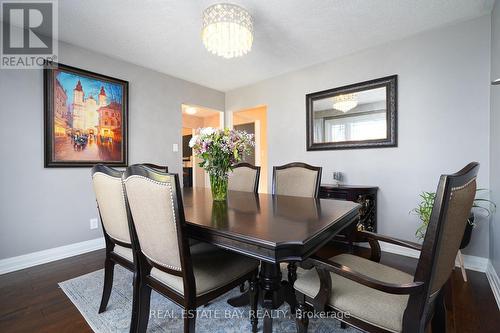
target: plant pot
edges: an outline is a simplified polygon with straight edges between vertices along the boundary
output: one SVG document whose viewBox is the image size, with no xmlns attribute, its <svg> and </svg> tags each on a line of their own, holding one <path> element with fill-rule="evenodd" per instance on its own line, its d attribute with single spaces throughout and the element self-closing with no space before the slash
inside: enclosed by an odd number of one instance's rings
<svg viewBox="0 0 500 333">
<path fill-rule="evenodd" d="M 475 215 L 471 214 L 467 223 L 466 226 L 462 240 L 460 245 L 460 249 L 463 249 L 469 245 L 471 238 L 472 233 L 474 226 L 473 227 L 474 220 L 474 216 Z"/>
</svg>

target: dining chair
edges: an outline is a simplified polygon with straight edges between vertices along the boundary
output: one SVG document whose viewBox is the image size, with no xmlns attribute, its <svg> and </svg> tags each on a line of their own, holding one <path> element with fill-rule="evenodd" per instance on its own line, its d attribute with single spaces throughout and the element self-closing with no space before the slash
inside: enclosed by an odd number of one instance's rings
<svg viewBox="0 0 500 333">
<path fill-rule="evenodd" d="M 91 172 L 94 191 L 96 196 L 97 205 L 103 230 L 106 248 L 106 254 L 104 268 L 104 280 L 103 291 L 98 313 L 105 312 L 112 291 L 114 266 L 118 264 L 133 272 L 133 287 L 135 292 L 138 288 L 137 271 L 137 263 L 134 259 L 131 242 L 125 201 L 122 184 L 122 176 L 123 172 L 101 164 L 98 164 L 92 168 Z M 137 304 L 134 298 L 132 309 L 132 315 L 130 332 L 135 332 L 135 327 L 137 311 Z"/>
<path fill-rule="evenodd" d="M 312 305 L 316 311 L 333 310 L 339 320 L 367 332 L 424 332 L 430 322 L 433 332 L 446 332 L 445 307 L 443 299 L 443 287 L 448 280 L 455 265 L 455 257 L 460 245 L 472 206 L 476 189 L 476 178 L 480 165 L 474 161 L 455 174 L 441 176 L 438 184 L 436 197 L 424 240 L 422 245 L 365 231 L 359 231 L 360 235 L 369 239 L 371 250 L 371 260 L 349 254 L 343 254 L 327 259 L 312 257 L 304 262 L 304 268 L 314 268 L 301 273 L 294 286 L 296 291 L 298 306 L 296 317 L 298 332 L 307 332 L 308 320 L 306 305 Z M 420 255 L 414 276 L 377 262 L 381 255 L 379 241 L 409 248 L 420 251 Z M 349 312 L 349 317 L 341 315 Z"/>
<path fill-rule="evenodd" d="M 322 167 L 311 166 L 309 164 L 297 162 L 293 162 L 285 165 L 273 167 L 272 190 L 272 194 L 305 197 L 318 197 L 321 179 Z"/>
<path fill-rule="evenodd" d="M 158 165 L 150 163 L 143 163 L 139 164 L 133 164 L 136 165 L 142 165 L 153 169 L 167 173 L 168 173 L 168 166 Z"/>
<path fill-rule="evenodd" d="M 260 166 L 255 166 L 251 164 L 247 163 L 240 163 L 233 166 L 233 171 L 229 174 L 228 187 L 229 190 L 236 191 L 252 192 L 257 193 L 259 184 L 260 172 Z"/>
<path fill-rule="evenodd" d="M 103 230 L 106 247 L 106 253 L 104 275 L 104 281 L 102 297 L 98 313 L 104 312 L 108 304 L 112 289 L 114 270 L 114 265 L 118 264 L 126 268 L 134 273 L 133 288 L 136 289 L 137 285 L 137 263 L 134 259 L 131 242 L 123 189 L 122 184 L 122 176 L 123 172 L 101 164 L 96 164 L 91 171 L 94 191 L 96 196 L 97 206 Z M 132 313 L 132 317 L 130 331 L 135 333 L 135 327 L 133 326 L 137 321 L 134 317 L 137 313 L 136 304 L 133 300 Z M 158 170 L 163 170 L 168 172 L 168 166 L 163 166 L 147 163 L 145 165 Z"/>
<path fill-rule="evenodd" d="M 228 190 L 234 191 L 251 192 L 257 193 L 259 184 L 260 172 L 260 166 L 255 166 L 251 164 L 242 162 L 237 164 L 233 166 L 233 171 L 229 174 L 228 185 Z M 245 287 L 244 282 L 240 287 L 240 291 L 244 292 Z"/>
<path fill-rule="evenodd" d="M 219 249 L 212 251 L 195 252 L 190 249 L 186 229 L 186 225 L 179 181 L 177 174 L 168 174 L 143 166 L 130 166 L 124 174 L 123 179 L 126 197 L 128 216 L 132 239 L 132 246 L 137 257 L 139 265 L 139 274 L 137 332 L 146 332 L 149 319 L 150 297 L 153 289 L 182 307 L 189 315 L 184 316 L 184 332 L 195 332 L 196 308 L 209 302 L 244 282 L 249 280 L 252 311 L 249 315 L 253 331 L 257 330 L 257 319 L 256 315 L 258 286 L 257 281 L 258 261 L 238 254 Z"/>
<path fill-rule="evenodd" d="M 281 195 L 318 198 L 319 193 L 319 188 L 321 180 L 322 168 L 299 162 L 294 162 L 283 165 L 273 167 L 272 190 L 272 195 Z M 297 267 L 295 262 L 290 262 L 287 266 L 287 275 L 288 281 L 292 286 L 297 277 Z"/>
</svg>

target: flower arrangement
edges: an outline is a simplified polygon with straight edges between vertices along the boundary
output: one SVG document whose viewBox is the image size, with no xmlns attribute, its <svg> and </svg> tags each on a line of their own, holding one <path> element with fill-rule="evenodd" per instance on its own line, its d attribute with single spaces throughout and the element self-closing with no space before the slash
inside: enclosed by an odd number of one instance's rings
<svg viewBox="0 0 500 333">
<path fill-rule="evenodd" d="M 210 181 L 213 199 L 219 201 L 225 200 L 227 196 L 228 173 L 232 170 L 232 167 L 242 159 L 244 155 L 249 152 L 250 148 L 254 146 L 253 135 L 242 131 L 226 129 L 217 129 L 209 127 L 207 128 L 198 129 L 197 133 L 191 138 L 189 145 L 193 150 L 195 155 L 202 160 L 198 165 L 207 171 L 210 177 Z"/>
</svg>

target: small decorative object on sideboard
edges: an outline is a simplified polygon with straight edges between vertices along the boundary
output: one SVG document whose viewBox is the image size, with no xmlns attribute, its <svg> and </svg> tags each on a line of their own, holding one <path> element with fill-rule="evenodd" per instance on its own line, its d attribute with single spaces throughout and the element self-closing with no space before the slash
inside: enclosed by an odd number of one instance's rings
<svg viewBox="0 0 500 333">
<path fill-rule="evenodd" d="M 377 232 L 377 195 L 378 187 L 374 186 L 363 186 L 341 185 L 335 185 L 321 184 L 319 191 L 319 198 L 345 200 L 355 202 L 361 204 L 359 221 L 357 225 L 357 230 L 365 230 L 373 232 Z"/>
<path fill-rule="evenodd" d="M 344 179 L 343 173 L 341 172 L 333 172 L 333 179 L 336 184 L 336 185 L 340 185 Z"/>
</svg>

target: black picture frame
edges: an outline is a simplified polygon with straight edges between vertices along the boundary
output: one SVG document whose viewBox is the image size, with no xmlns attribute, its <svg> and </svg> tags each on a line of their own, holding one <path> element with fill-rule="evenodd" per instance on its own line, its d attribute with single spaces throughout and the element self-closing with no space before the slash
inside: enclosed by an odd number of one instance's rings
<svg viewBox="0 0 500 333">
<path fill-rule="evenodd" d="M 120 167 L 124 167 L 128 166 L 128 98 L 129 94 L 128 89 L 128 81 L 78 68 L 59 63 L 49 63 L 44 66 L 43 72 L 44 90 L 44 168 L 63 167 L 91 167 L 99 163 L 111 166 Z M 95 145 L 106 144 L 119 148 L 119 158 L 101 159 L 103 158 L 89 159 L 66 159 L 56 158 L 57 148 L 55 147 L 56 141 L 62 137 L 67 140 L 66 136 L 70 138 L 74 148 L 78 146 L 85 150 L 90 141 L 87 137 L 87 141 L 80 145 L 74 145 L 73 134 L 74 128 L 69 126 L 69 117 L 73 123 L 73 113 L 69 106 L 66 118 L 66 134 L 62 135 L 60 131 L 56 131 L 55 108 L 55 94 L 56 84 L 60 84 L 55 77 L 58 72 L 55 71 L 64 72 L 107 83 L 122 86 L 122 94 L 120 102 L 113 105 L 116 109 L 121 111 L 120 116 L 115 124 L 113 120 L 114 131 L 108 129 L 109 136 L 103 136 L 98 133 L 91 133 L 92 140 L 95 140 Z M 119 138 L 119 145 L 117 142 L 116 138 Z M 99 129 L 101 119 L 99 117 Z M 109 149 L 111 152 L 115 149 Z M 117 134 L 119 130 L 119 137 Z"/>
<path fill-rule="evenodd" d="M 307 151 L 329 150 L 352 149 L 397 147 L 397 111 L 398 107 L 397 92 L 397 87 L 398 75 L 394 75 L 385 77 L 317 92 L 306 94 L 306 147 Z M 386 139 L 380 139 L 356 141 L 328 142 L 314 143 L 313 101 L 328 98 L 342 94 L 354 93 L 370 89 L 380 88 L 381 87 L 386 87 L 387 135 Z"/>
</svg>

